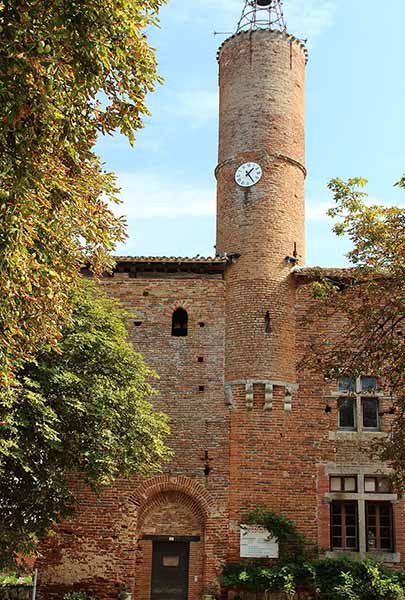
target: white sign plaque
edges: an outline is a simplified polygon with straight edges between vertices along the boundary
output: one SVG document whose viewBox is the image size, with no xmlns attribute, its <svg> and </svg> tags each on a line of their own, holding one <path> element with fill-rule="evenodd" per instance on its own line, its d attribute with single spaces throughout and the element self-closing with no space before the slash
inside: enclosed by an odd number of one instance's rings
<svg viewBox="0 0 405 600">
<path fill-rule="evenodd" d="M 262 527 L 254 525 L 240 525 L 240 558 L 279 558 L 279 545 L 277 539 L 272 537 L 268 530 Z"/>
</svg>

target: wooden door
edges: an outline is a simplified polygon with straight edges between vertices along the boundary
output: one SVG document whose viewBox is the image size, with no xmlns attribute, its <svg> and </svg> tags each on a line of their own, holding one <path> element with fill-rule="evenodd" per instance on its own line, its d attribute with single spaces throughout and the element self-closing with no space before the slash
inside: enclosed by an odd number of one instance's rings
<svg viewBox="0 0 405 600">
<path fill-rule="evenodd" d="M 188 600 L 189 568 L 189 542 L 160 542 L 154 541 L 153 546 L 152 571 L 152 577 L 151 600 Z"/>
</svg>

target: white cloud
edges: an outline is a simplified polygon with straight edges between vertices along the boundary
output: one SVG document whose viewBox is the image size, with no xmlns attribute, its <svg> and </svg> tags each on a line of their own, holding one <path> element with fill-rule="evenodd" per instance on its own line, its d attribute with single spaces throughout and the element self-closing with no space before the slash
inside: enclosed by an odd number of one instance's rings
<svg viewBox="0 0 405 600">
<path fill-rule="evenodd" d="M 203 216 L 214 215 L 216 210 L 215 197 L 215 188 L 193 186 L 149 174 L 145 175 L 122 173 L 119 176 L 119 184 L 122 188 L 121 197 L 123 203 L 113 210 L 119 214 L 123 214 L 130 218 L 174 217 L 189 216 Z"/>
</svg>

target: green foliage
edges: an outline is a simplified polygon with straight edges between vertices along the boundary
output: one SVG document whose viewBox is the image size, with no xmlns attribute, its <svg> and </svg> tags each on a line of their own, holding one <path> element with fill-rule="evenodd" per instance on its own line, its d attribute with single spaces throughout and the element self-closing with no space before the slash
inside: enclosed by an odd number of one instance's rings
<svg viewBox="0 0 405 600">
<path fill-rule="evenodd" d="M 390 570 L 379 563 L 369 560 L 358 562 L 347 560 L 331 560 L 319 561 L 316 568 L 317 578 L 317 583 L 321 599 L 328 600 L 403 600 L 405 596 L 405 589 L 402 582 L 405 573 Z"/>
<path fill-rule="evenodd" d="M 0 575 L 0 587 L 15 586 L 31 586 L 33 582 L 32 581 L 32 577 L 27 575 L 21 575 L 17 573 L 13 573 L 6 575 Z"/>
<path fill-rule="evenodd" d="M 314 596 L 320 600 L 405 600 L 405 572 L 391 570 L 372 560 L 354 561 L 347 557 L 339 559 L 316 559 L 314 550 L 292 521 L 264 508 L 257 508 L 244 519 L 245 523 L 260 525 L 266 528 L 280 541 L 280 559 L 272 563 L 267 559 L 257 559 L 251 562 L 231 563 L 224 565 L 219 581 L 223 587 L 241 590 L 261 592 L 282 591 L 292 599 L 300 588 L 312 589 Z"/>
<path fill-rule="evenodd" d="M 252 591 L 283 591 L 289 594 L 293 597 L 296 592 L 297 585 L 310 585 L 313 581 L 313 575 L 310 563 L 301 564 L 287 563 L 282 562 L 269 566 L 264 560 L 247 563 L 230 563 L 224 566 L 223 570 L 220 577 L 220 582 L 223 587 Z"/>
<path fill-rule="evenodd" d="M 320 600 L 403 600 L 405 596 L 405 573 L 400 571 L 393 571 L 372 560 L 354 561 L 348 558 L 336 559 L 315 560 L 301 563 L 280 563 L 270 566 L 265 564 L 261 561 L 245 564 L 229 564 L 224 566 L 220 579 L 222 586 L 230 588 L 251 591 L 282 591 L 293 597 L 300 588 L 312 589 L 314 596 Z"/>
<path fill-rule="evenodd" d="M 148 380 L 153 374 L 127 340 L 125 323 L 128 316 L 117 302 L 104 296 L 98 288 L 89 282 L 84 281 L 72 298 L 73 310 L 72 321 L 65 327 L 57 351 L 39 353 L 35 360 L 25 363 L 17 373 L 18 386 L 0 391 L 0 414 L 6 424 L 1 428 L 0 453 L 0 500 L 2 524 L 0 531 L 0 563 L 12 559 L 18 551 L 26 556 L 34 549 L 37 539 L 45 534 L 52 523 L 68 515 L 75 506 L 66 476 L 77 475 L 97 492 L 118 477 L 157 472 L 169 453 L 163 442 L 169 430 L 166 417 L 155 412 L 148 399 L 154 394 Z"/>
<path fill-rule="evenodd" d="M 394 418 L 392 436 L 381 441 L 377 450 L 382 460 L 390 462 L 395 471 L 397 487 L 405 489 L 405 310 L 404 290 L 405 286 L 405 210 L 397 207 L 373 204 L 367 201 L 366 185 L 367 181 L 361 178 L 353 178 L 346 182 L 336 178 L 329 183 L 336 205 L 329 211 L 329 215 L 337 220 L 333 229 L 338 236 L 347 236 L 353 248 L 347 255 L 352 268 L 323 275 L 321 270 L 314 269 L 313 295 L 316 301 L 314 308 L 308 318 L 308 329 L 312 331 L 308 354 L 301 366 L 324 374 L 330 380 L 344 375 L 354 377 L 367 374 L 377 376 L 388 394 L 392 395 L 396 414 Z M 334 323 L 329 334 L 325 336 L 325 327 L 318 327 L 322 320 Z M 405 188 L 405 177 L 398 185 Z"/>
<path fill-rule="evenodd" d="M 71 308 L 69 290 L 77 282 L 81 266 L 88 263 L 98 274 L 112 265 L 111 251 L 125 235 L 124 221 L 112 212 L 111 203 L 117 202 L 118 192 L 114 176 L 105 171 L 93 148 L 98 135 L 113 134 L 117 129 L 133 143 L 135 130 L 142 127 L 142 116 L 148 113 L 144 99 L 158 81 L 154 51 L 148 44 L 144 31 L 156 22 L 156 13 L 164 0 L 0 0 L 0 296 L 0 373 L 3 383 L 9 383 L 11 371 L 18 359 L 27 359 L 40 348 L 57 345 L 62 326 L 69 317 Z"/>
<path fill-rule="evenodd" d="M 277 538 L 279 545 L 280 559 L 287 560 L 292 556 L 296 561 L 298 557 L 303 559 L 314 550 L 310 545 L 303 534 L 298 531 L 294 523 L 287 518 L 279 515 L 272 511 L 259 507 L 247 515 L 243 521 L 247 524 L 254 524 L 262 526 L 270 532 L 273 537 Z"/>
<path fill-rule="evenodd" d="M 87 594 L 83 592 L 73 592 L 64 596 L 64 600 L 97 600 L 96 598 Z"/>
</svg>

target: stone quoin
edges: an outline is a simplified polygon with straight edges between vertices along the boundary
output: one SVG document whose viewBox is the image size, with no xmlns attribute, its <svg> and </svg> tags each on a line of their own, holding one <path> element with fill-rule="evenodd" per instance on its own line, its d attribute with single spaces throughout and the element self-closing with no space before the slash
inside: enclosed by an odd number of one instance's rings
<svg viewBox="0 0 405 600">
<path fill-rule="evenodd" d="M 333 555 L 351 552 L 357 556 L 375 555 L 390 564 L 405 563 L 404 505 L 390 489 L 387 466 L 371 460 L 369 450 L 372 441 L 389 430 L 391 401 L 373 383 L 371 373 L 355 382 L 357 399 L 346 402 L 350 381 L 325 382 L 323 376 L 296 370 L 314 335 L 326 336 L 340 325 L 338 321 L 321 321 L 313 332 L 306 319 L 314 305 L 309 286 L 318 271 L 305 267 L 304 206 L 305 157 L 304 152 L 304 114 L 305 68 L 308 56 L 304 43 L 281 28 L 251 28 L 229 37 L 219 49 L 219 159 L 215 173 L 217 181 L 217 254 L 215 258 L 118 257 L 114 273 L 100 281 L 103 289 L 137 314 L 128 334 L 135 348 L 158 373 L 160 395 L 152 400 L 157 409 L 171 416 L 170 444 L 176 454 L 162 474 L 148 479 L 119 480 L 98 498 L 76 481 L 78 509 L 74 521 L 58 525 L 44 544 L 39 566 L 38 600 L 61 600 L 68 590 L 86 590 L 101 600 L 114 600 L 127 591 L 135 600 L 200 600 L 218 587 L 217 578 L 223 562 L 240 560 L 240 527 L 246 512 L 261 505 L 293 520 L 310 540 Z M 258 2 L 257 10 L 273 10 L 271 2 Z M 248 185 L 240 185 L 234 175 L 243 164 L 241 175 Z"/>
</svg>

